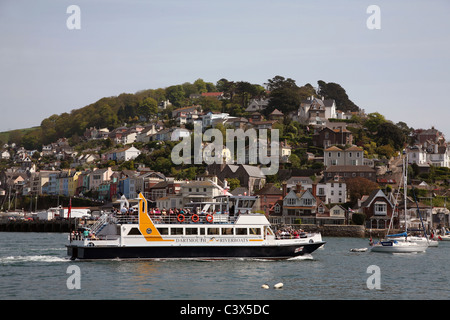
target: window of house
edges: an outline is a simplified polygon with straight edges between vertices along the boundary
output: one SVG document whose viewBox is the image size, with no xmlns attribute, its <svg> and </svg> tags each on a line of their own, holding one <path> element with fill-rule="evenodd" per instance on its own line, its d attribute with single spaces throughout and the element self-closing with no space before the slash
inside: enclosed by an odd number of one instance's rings
<svg viewBox="0 0 450 320">
<path fill-rule="evenodd" d="M 288 205 L 295 205 L 296 203 L 296 199 L 294 198 L 288 198 Z"/>
<path fill-rule="evenodd" d="M 275 214 L 276 213 L 280 213 L 280 206 L 278 205 L 276 205 L 274 209 Z"/>
<path fill-rule="evenodd" d="M 387 213 L 387 204 L 384 202 L 376 202 L 374 206 L 374 214 L 377 215 L 386 215 Z"/>
</svg>

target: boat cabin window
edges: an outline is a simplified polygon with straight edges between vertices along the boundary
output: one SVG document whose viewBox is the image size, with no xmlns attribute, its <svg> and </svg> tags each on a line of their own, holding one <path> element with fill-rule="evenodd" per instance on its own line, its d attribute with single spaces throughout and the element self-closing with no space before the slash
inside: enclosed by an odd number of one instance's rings
<svg viewBox="0 0 450 320">
<path fill-rule="evenodd" d="M 233 228 L 222 228 L 222 235 L 233 235 Z"/>
<path fill-rule="evenodd" d="M 249 228 L 249 231 L 250 235 L 261 235 L 261 229 L 259 228 Z"/>
<path fill-rule="evenodd" d="M 210 235 L 219 235 L 219 228 L 208 228 L 207 230 L 207 234 Z"/>
<path fill-rule="evenodd" d="M 158 228 L 159 233 L 162 235 L 168 235 L 169 233 L 169 228 Z"/>
<path fill-rule="evenodd" d="M 183 235 L 183 228 L 171 228 L 171 235 Z"/>
<path fill-rule="evenodd" d="M 264 227 L 265 229 L 265 235 L 268 235 L 273 236 L 274 234 L 271 228 L 269 227 Z"/>
<path fill-rule="evenodd" d="M 185 230 L 185 234 L 188 235 L 197 235 L 198 233 L 198 228 L 186 228 Z"/>
<path fill-rule="evenodd" d="M 248 233 L 247 228 L 236 228 L 236 235 L 247 235 Z"/>
<path fill-rule="evenodd" d="M 141 233 L 139 229 L 137 228 L 131 228 L 128 233 L 128 235 L 141 235 Z"/>
<path fill-rule="evenodd" d="M 205 235 L 205 228 L 200 228 L 199 232 L 200 231 L 199 235 L 200 234 L 201 235 Z"/>
</svg>

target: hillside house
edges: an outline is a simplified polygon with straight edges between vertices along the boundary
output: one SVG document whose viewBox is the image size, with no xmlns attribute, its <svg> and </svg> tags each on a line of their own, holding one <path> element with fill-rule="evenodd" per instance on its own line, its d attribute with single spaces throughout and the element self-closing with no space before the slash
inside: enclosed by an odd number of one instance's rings
<svg viewBox="0 0 450 320">
<path fill-rule="evenodd" d="M 337 118 L 335 99 L 328 99 L 324 100 L 311 96 L 311 97 L 301 102 L 300 106 L 295 115 L 294 113 L 293 119 L 305 125 L 310 125 L 325 126 L 329 118 Z"/>
<path fill-rule="evenodd" d="M 132 146 L 131 147 L 127 147 L 120 149 L 115 150 L 108 152 L 104 155 L 104 159 L 106 160 L 121 161 L 127 161 L 132 160 L 138 157 L 141 153 L 141 151 L 136 148 Z"/>
<path fill-rule="evenodd" d="M 389 225 L 391 217 L 393 213 L 394 206 L 389 199 L 383 192 L 382 190 L 378 189 L 372 192 L 361 205 L 362 212 L 366 215 L 366 228 L 379 229 L 387 229 Z"/>
<path fill-rule="evenodd" d="M 334 128 L 325 127 L 313 134 L 313 145 L 319 147 L 328 148 L 333 145 L 348 145 L 352 144 L 353 136 L 351 132 L 344 127 Z"/>
<path fill-rule="evenodd" d="M 359 166 L 364 165 L 364 149 L 354 146 L 353 146 L 344 150 L 335 146 L 333 146 L 324 150 L 324 167 L 339 166 Z"/>
<path fill-rule="evenodd" d="M 324 178 L 325 182 L 327 182 L 334 179 L 335 176 L 338 176 L 345 181 L 350 178 L 360 177 L 365 178 L 374 182 L 376 182 L 376 170 L 371 167 L 363 165 L 333 165 L 328 167 L 324 171 Z"/>
</svg>

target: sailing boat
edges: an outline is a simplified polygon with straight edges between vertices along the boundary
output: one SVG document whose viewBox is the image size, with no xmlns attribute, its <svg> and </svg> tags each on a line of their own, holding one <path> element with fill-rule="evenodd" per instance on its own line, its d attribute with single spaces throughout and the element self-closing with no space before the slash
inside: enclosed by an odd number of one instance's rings
<svg viewBox="0 0 450 320">
<path fill-rule="evenodd" d="M 424 244 L 428 244 L 428 247 L 438 247 L 439 242 L 435 239 L 429 238 L 425 232 L 423 236 L 417 235 L 412 235 L 408 234 L 408 231 L 423 231 L 419 229 L 408 229 L 407 217 L 406 212 L 407 212 L 406 197 L 405 198 L 405 210 L 404 208 L 405 216 L 405 232 L 399 234 L 389 235 L 388 236 L 390 239 L 400 241 L 410 241 Z M 413 189 L 414 199 L 417 207 L 417 211 L 420 216 L 420 213 L 417 201 L 415 195 L 414 186 Z M 421 218 L 422 226 L 424 230 L 423 222 Z"/>
<path fill-rule="evenodd" d="M 412 241 L 409 236 L 408 238 L 407 231 L 406 210 L 407 206 L 407 201 L 406 203 L 407 195 L 407 156 L 405 156 L 403 160 L 403 171 L 402 178 L 404 190 L 405 212 L 405 225 L 406 231 L 401 234 L 391 235 L 395 237 L 392 237 L 387 236 L 386 239 L 382 240 L 378 243 L 372 244 L 371 251 L 374 252 L 399 253 L 408 253 L 425 252 L 428 247 L 429 243 L 428 237 L 426 240 L 428 241 Z M 399 188 L 396 199 L 395 198 L 394 213 L 398 203 L 398 195 L 400 191 L 400 183 Z M 392 225 L 394 214 L 392 214 L 387 234 L 388 235 Z"/>
</svg>

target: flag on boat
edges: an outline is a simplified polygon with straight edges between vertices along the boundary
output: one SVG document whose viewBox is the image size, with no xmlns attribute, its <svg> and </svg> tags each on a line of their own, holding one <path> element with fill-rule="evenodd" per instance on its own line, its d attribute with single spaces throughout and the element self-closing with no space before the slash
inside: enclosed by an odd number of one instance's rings
<svg viewBox="0 0 450 320">
<path fill-rule="evenodd" d="M 68 218 L 70 221 L 71 207 L 72 209 L 71 197 L 69 201 L 68 214 Z"/>
</svg>

